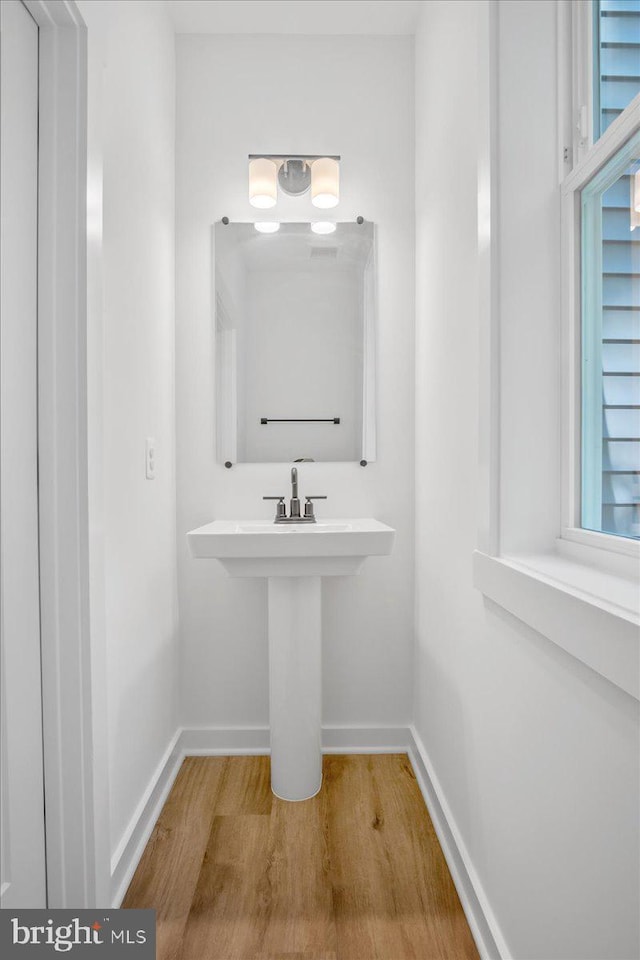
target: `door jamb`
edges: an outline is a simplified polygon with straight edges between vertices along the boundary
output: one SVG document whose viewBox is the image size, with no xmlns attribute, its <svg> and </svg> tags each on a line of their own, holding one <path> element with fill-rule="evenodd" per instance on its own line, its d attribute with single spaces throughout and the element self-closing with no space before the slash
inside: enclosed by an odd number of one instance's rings
<svg viewBox="0 0 640 960">
<path fill-rule="evenodd" d="M 94 704 L 103 704 L 104 676 L 98 676 L 91 648 L 89 609 L 89 544 L 87 399 L 86 176 L 87 152 L 87 31 L 74 0 L 22 0 L 39 26 L 40 46 L 38 345 L 40 547 L 43 723 L 48 906 L 78 908 L 109 905 L 109 833 L 105 718 L 96 715 Z"/>
</svg>

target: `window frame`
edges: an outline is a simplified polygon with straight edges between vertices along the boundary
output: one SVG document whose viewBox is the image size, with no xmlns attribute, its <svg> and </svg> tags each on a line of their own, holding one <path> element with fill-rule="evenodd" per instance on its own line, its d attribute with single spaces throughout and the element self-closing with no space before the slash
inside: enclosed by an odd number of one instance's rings
<svg viewBox="0 0 640 960">
<path fill-rule="evenodd" d="M 593 8 L 592 0 L 576 0 L 572 5 L 572 91 L 570 110 L 573 140 L 568 149 L 575 162 L 561 182 L 562 360 L 562 489 L 561 532 L 558 546 L 562 551 L 564 541 L 586 547 L 584 561 L 593 562 L 593 548 L 598 549 L 598 558 L 607 569 L 606 552 L 640 560 L 640 540 L 582 528 L 582 328 L 581 295 L 582 278 L 581 191 L 640 129 L 640 93 L 594 143 L 594 91 Z"/>
</svg>

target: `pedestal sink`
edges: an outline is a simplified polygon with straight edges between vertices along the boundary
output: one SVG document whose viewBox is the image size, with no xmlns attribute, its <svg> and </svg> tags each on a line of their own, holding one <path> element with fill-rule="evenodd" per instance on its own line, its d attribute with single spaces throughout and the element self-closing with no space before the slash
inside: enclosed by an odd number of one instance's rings
<svg viewBox="0 0 640 960">
<path fill-rule="evenodd" d="M 305 800 L 319 792 L 322 778 L 321 735 L 321 577 L 358 574 L 368 556 L 391 554 L 395 533 L 392 528 L 374 519 L 337 520 L 280 524 L 254 521 L 215 521 L 187 533 L 192 555 L 196 558 L 218 560 L 231 577 L 264 577 L 268 579 L 268 617 L 270 696 L 271 782 L 273 792 L 284 800 Z"/>
</svg>

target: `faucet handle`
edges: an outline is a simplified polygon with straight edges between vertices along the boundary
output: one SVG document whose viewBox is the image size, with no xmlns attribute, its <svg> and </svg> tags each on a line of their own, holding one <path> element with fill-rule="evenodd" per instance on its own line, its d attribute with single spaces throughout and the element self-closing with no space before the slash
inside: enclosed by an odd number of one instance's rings
<svg viewBox="0 0 640 960">
<path fill-rule="evenodd" d="M 327 495 L 318 495 L 314 496 L 305 496 L 306 502 L 304 508 L 304 518 L 306 519 L 315 520 L 313 500 L 322 499 L 327 499 Z"/>
<path fill-rule="evenodd" d="M 286 518 L 286 511 L 285 500 L 284 495 L 280 496 L 263 496 L 263 500 L 277 500 L 278 502 L 276 505 L 276 522 L 281 519 Z"/>
</svg>

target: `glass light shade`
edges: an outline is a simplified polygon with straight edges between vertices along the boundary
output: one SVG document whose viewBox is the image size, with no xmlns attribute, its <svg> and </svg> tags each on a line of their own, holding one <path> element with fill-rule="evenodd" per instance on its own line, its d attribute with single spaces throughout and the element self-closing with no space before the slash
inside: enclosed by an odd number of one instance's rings
<svg viewBox="0 0 640 960">
<path fill-rule="evenodd" d="M 280 222 L 255 222 L 254 225 L 256 231 L 260 233 L 267 234 L 272 234 L 277 232 L 280 228 Z"/>
<path fill-rule="evenodd" d="M 640 226 L 640 169 L 631 178 L 630 186 L 631 190 L 630 205 L 630 230 L 632 231 Z"/>
<path fill-rule="evenodd" d="M 337 223 L 325 221 L 311 222 L 311 230 L 315 233 L 321 235 L 326 235 L 335 232 Z"/>
<path fill-rule="evenodd" d="M 336 206 L 339 201 L 339 162 L 329 157 L 315 159 L 311 167 L 311 184 L 312 202 L 316 207 L 329 208 Z"/>
<path fill-rule="evenodd" d="M 277 164 L 269 158 L 255 158 L 249 161 L 249 201 L 255 207 L 263 209 L 273 207 L 277 202 Z"/>
</svg>

